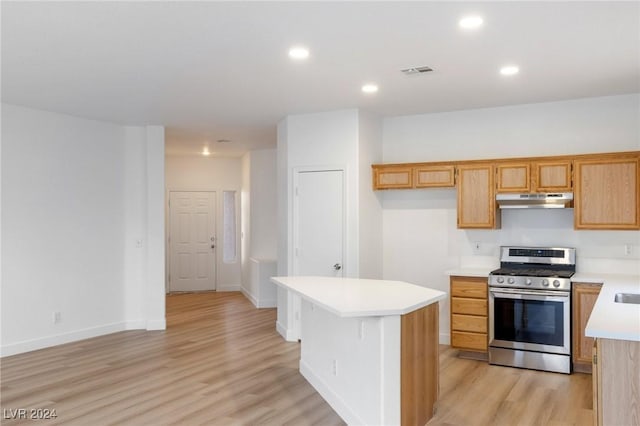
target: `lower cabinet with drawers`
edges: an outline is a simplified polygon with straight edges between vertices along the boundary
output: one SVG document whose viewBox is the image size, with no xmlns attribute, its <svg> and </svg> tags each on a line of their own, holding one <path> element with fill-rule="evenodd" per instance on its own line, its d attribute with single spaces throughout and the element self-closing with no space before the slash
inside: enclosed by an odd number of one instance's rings
<svg viewBox="0 0 640 426">
<path fill-rule="evenodd" d="M 487 353 L 488 339 L 488 292 L 487 278 L 474 277 L 450 276 L 451 346 L 460 350 Z"/>
</svg>

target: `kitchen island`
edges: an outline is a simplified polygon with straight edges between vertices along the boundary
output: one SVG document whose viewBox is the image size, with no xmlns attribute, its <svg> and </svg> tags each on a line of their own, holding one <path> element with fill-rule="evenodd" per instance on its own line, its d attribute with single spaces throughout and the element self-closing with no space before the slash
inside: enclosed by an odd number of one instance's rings
<svg viewBox="0 0 640 426">
<path fill-rule="evenodd" d="M 423 425 L 432 417 L 438 393 L 438 302 L 446 297 L 446 293 L 404 282 L 330 277 L 273 277 L 272 281 L 277 285 L 300 296 L 302 300 L 301 319 L 301 349 L 300 372 L 337 413 L 349 424 Z"/>
<path fill-rule="evenodd" d="M 640 389 L 638 372 L 640 368 L 640 304 L 617 303 L 614 295 L 621 293 L 640 294 L 640 275 L 601 274 L 576 274 L 575 281 L 603 284 L 585 329 L 585 336 L 595 338 L 593 367 L 594 411 L 596 425 L 640 425 Z"/>
</svg>

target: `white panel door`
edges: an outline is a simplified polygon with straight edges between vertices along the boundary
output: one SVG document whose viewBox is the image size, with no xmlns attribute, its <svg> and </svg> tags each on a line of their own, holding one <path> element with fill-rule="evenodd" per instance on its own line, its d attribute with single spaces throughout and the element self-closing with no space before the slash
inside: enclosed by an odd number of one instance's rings
<svg viewBox="0 0 640 426">
<path fill-rule="evenodd" d="M 293 271 L 295 275 L 342 276 L 344 272 L 343 261 L 344 235 L 344 200 L 343 193 L 344 187 L 342 170 L 328 170 L 324 171 L 299 171 L 294 182 L 294 254 Z"/>
<path fill-rule="evenodd" d="M 169 205 L 170 213 L 169 248 L 170 255 L 169 276 L 169 291 L 200 291 L 216 289 L 215 252 L 215 224 L 215 202 L 216 196 L 215 192 L 193 192 L 171 191 Z"/>
</svg>

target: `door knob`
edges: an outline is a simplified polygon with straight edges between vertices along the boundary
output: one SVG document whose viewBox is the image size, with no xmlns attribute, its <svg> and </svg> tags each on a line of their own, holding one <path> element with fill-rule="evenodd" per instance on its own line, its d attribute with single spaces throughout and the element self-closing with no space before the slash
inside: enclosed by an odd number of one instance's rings
<svg viewBox="0 0 640 426">
<path fill-rule="evenodd" d="M 337 271 L 341 269 L 343 267 L 338 263 L 337 263 L 333 265 L 333 268 Z"/>
</svg>

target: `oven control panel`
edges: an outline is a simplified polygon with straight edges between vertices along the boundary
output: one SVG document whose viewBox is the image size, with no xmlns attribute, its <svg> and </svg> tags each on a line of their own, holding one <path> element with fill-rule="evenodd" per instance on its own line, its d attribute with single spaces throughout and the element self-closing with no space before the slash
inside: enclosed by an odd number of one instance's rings
<svg viewBox="0 0 640 426">
<path fill-rule="evenodd" d="M 493 273 L 489 275 L 489 285 L 495 287 L 529 288 L 533 289 L 552 290 L 567 291 L 571 290 L 571 282 L 569 278 L 555 277 L 535 277 L 521 276 L 501 275 Z"/>
</svg>

